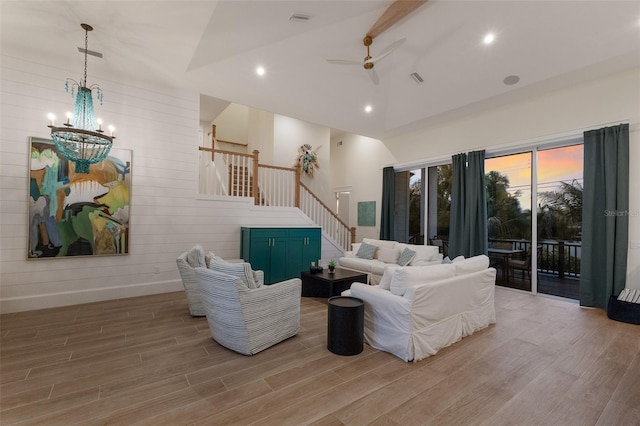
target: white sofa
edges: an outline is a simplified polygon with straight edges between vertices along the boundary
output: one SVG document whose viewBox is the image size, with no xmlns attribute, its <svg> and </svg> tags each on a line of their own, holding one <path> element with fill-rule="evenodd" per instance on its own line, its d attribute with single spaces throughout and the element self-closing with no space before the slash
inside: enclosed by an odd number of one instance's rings
<svg viewBox="0 0 640 426">
<path fill-rule="evenodd" d="M 496 270 L 489 267 L 488 256 L 481 255 L 449 264 L 421 267 L 387 268 L 380 285 L 372 286 L 362 283 L 355 283 L 342 295 L 349 295 L 362 299 L 365 304 L 364 338 L 367 343 L 374 348 L 392 353 L 405 361 L 417 361 L 437 353 L 440 349 L 450 345 L 475 332 L 496 322 L 494 300 Z"/>
<path fill-rule="evenodd" d="M 362 243 L 353 243 L 351 251 L 346 251 L 344 256 L 339 259 L 338 264 L 342 268 L 368 274 L 370 284 L 375 285 L 379 283 L 384 271 L 385 267 L 392 265 L 397 265 L 398 258 L 404 249 L 407 248 L 416 252 L 415 257 L 409 262 L 408 266 L 423 266 L 441 264 L 443 257 L 437 246 L 417 245 L 408 244 L 391 241 L 364 238 L 362 242 L 379 247 L 376 251 L 373 259 L 367 259 L 356 256 Z"/>
</svg>

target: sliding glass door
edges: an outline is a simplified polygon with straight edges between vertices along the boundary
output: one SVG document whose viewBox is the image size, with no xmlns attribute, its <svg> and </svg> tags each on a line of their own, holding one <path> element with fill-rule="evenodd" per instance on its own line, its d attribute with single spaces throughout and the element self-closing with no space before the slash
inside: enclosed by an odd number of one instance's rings
<svg viewBox="0 0 640 426">
<path fill-rule="evenodd" d="M 538 251 L 537 268 L 540 272 L 537 285 L 537 292 L 573 299 L 579 299 L 580 258 L 581 250 L 583 175 L 583 144 L 568 146 L 538 151 L 537 166 L 537 211 Z"/>
<path fill-rule="evenodd" d="M 498 270 L 496 284 L 528 291 L 532 291 L 531 215 L 532 201 L 532 151 L 510 155 L 488 158 L 485 162 L 489 250 L 490 264 Z"/>
</svg>

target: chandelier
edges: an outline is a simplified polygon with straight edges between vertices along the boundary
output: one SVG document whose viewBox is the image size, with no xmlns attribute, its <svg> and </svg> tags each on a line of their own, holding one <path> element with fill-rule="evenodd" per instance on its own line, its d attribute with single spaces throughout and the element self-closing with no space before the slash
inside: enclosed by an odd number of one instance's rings
<svg viewBox="0 0 640 426">
<path fill-rule="evenodd" d="M 88 32 L 94 30 L 91 26 L 84 23 L 80 25 L 85 31 L 84 68 L 84 78 L 78 82 L 68 78 L 64 87 L 68 93 L 71 87 L 71 95 L 74 96 L 74 92 L 77 87 L 74 111 L 67 113 L 67 121 L 61 126 L 56 126 L 54 122 L 55 118 L 54 114 L 49 114 L 51 136 L 60 154 L 65 158 L 75 163 L 75 172 L 88 174 L 90 164 L 98 163 L 105 159 L 112 147 L 114 126 L 109 126 L 110 134 L 106 135 L 102 128 L 102 120 L 95 118 L 92 91 L 96 91 L 97 98 L 101 105 L 103 96 L 100 87 L 96 84 L 88 86 L 87 79 Z"/>
</svg>

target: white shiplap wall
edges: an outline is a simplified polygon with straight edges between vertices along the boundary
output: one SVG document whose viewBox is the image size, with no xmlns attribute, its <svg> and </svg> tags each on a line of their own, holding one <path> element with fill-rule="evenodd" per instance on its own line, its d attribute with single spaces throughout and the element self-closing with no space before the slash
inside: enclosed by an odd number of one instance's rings
<svg viewBox="0 0 640 426">
<path fill-rule="evenodd" d="M 14 57 L 3 55 L 0 94 L 0 309 L 3 313 L 172 291 L 182 290 L 175 262 L 177 255 L 198 243 L 224 257 L 235 258 L 239 256 L 240 225 L 306 226 L 311 223 L 298 209 L 278 209 L 253 206 L 248 199 L 198 198 L 198 164 L 199 94 L 178 89 L 144 87 L 144 83 L 126 85 L 89 75 L 89 79 L 99 83 L 104 92 L 104 105 L 95 107 L 106 122 L 116 124 L 116 147 L 133 150 L 130 254 L 119 256 L 27 260 L 27 221 L 29 136 L 48 137 L 46 113 L 53 112 L 60 116 L 72 107 L 73 99 L 63 90 L 66 77 L 75 75 L 72 71 Z M 335 257 L 335 253 L 328 247 L 326 257 Z"/>
</svg>

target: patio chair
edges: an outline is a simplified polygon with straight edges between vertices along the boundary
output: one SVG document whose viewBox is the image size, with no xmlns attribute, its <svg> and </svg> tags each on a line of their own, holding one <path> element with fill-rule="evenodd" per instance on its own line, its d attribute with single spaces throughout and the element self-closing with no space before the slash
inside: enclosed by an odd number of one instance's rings
<svg viewBox="0 0 640 426">
<path fill-rule="evenodd" d="M 524 279 L 526 274 L 529 281 L 531 280 L 531 265 L 532 259 L 531 250 L 529 249 L 526 253 L 524 260 L 516 259 L 509 259 L 507 266 L 510 274 L 513 278 L 516 270 L 522 271 L 522 278 Z M 542 246 L 538 246 L 537 251 L 538 260 L 541 258 L 542 250 Z"/>
<path fill-rule="evenodd" d="M 269 285 L 261 285 L 256 288 L 249 288 L 240 276 L 235 276 L 205 268 L 198 267 L 195 271 L 211 335 L 216 342 L 227 348 L 245 355 L 253 355 L 297 334 L 300 328 L 301 279 L 295 278 Z"/>
</svg>

